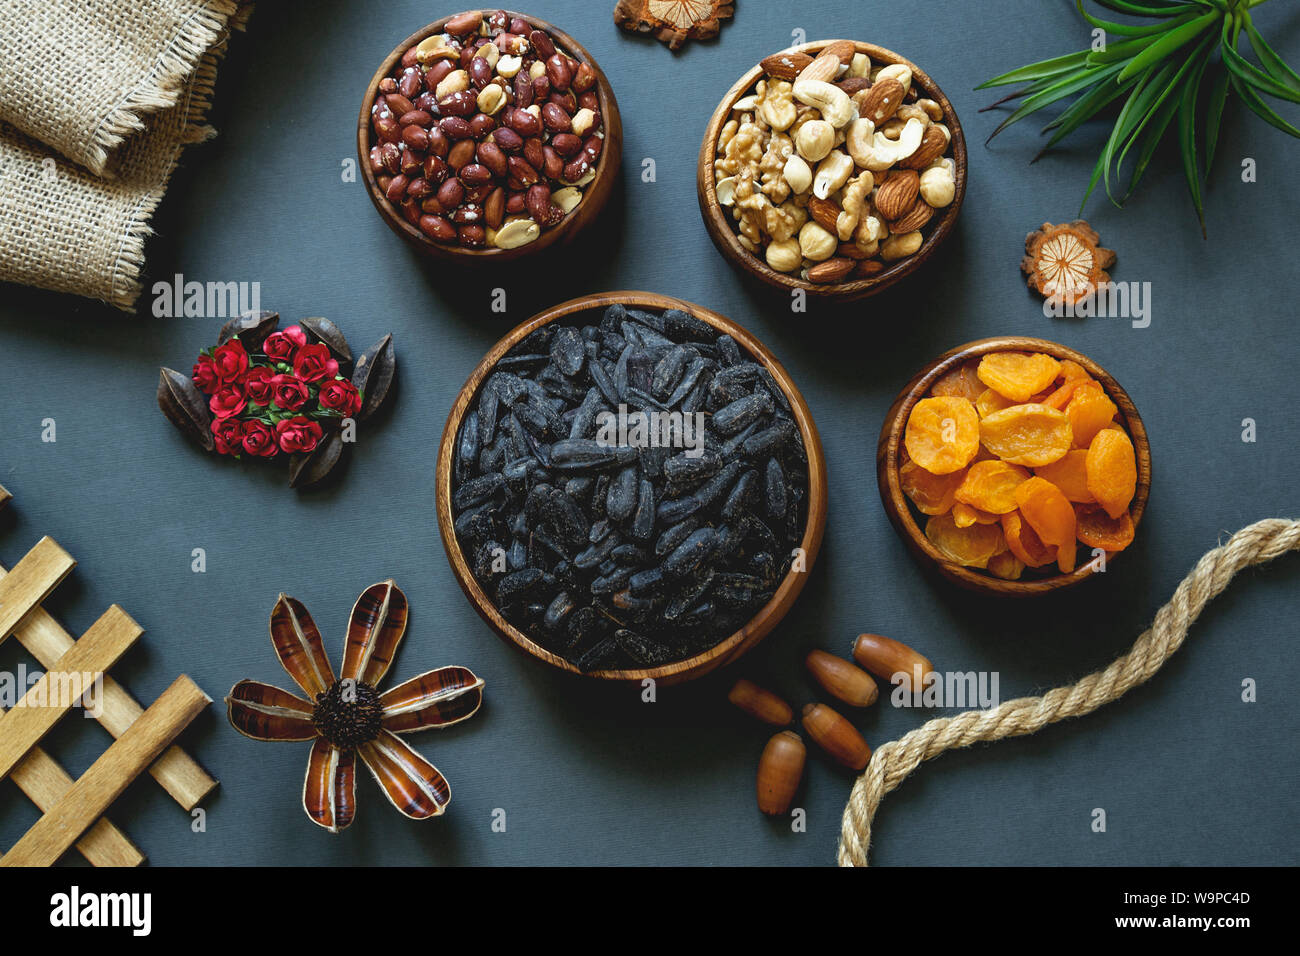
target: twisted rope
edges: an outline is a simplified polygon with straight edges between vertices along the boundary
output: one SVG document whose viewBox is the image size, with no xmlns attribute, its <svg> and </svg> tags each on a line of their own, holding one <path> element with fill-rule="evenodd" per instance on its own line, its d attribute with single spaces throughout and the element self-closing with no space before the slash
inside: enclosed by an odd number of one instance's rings
<svg viewBox="0 0 1300 956">
<path fill-rule="evenodd" d="M 1138 638 L 1131 650 L 1102 671 L 1094 672 L 1070 686 L 1054 688 L 1042 696 L 1014 699 L 987 711 L 967 711 L 955 716 L 935 719 L 876 750 L 864 773 L 856 780 L 843 816 L 838 858 L 840 866 L 866 866 L 873 818 L 884 797 L 900 785 L 921 763 L 951 749 L 1033 733 L 1061 719 L 1086 715 L 1152 677 L 1183 643 L 1189 629 L 1209 601 L 1223 591 L 1235 575 L 1244 568 L 1265 563 L 1300 547 L 1300 521 L 1266 518 L 1234 534 L 1228 542 L 1205 554 L 1156 616 L 1153 625 Z"/>
</svg>

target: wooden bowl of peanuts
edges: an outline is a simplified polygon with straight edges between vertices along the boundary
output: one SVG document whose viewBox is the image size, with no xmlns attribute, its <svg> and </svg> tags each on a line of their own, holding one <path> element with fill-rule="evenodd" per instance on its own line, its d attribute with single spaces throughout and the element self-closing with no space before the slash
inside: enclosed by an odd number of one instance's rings
<svg viewBox="0 0 1300 956">
<path fill-rule="evenodd" d="M 369 82 L 358 117 L 357 144 L 363 182 L 376 209 L 392 230 L 432 258 L 467 263 L 505 262 L 569 243 L 602 213 L 619 175 L 623 134 L 619 110 L 611 85 L 593 56 L 569 34 L 538 18 L 502 10 L 476 9 L 440 19 L 411 35 L 388 54 Z"/>
<path fill-rule="evenodd" d="M 747 73 L 726 93 L 709 123 L 700 151 L 697 174 L 698 199 L 707 230 L 721 253 L 748 274 L 775 288 L 848 301 L 878 293 L 921 267 L 953 230 L 966 189 L 967 151 L 961 124 L 948 98 L 924 71 L 892 51 L 861 41 L 825 40 L 796 46 L 767 57 Z"/>
</svg>

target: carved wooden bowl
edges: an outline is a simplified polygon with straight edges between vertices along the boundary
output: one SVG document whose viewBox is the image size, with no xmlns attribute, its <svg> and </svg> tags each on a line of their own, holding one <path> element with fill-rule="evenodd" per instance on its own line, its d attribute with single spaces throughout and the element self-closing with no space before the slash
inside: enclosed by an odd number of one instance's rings
<svg viewBox="0 0 1300 956">
<path fill-rule="evenodd" d="M 618 104 L 608 79 L 592 54 L 569 34 L 538 18 L 506 11 L 509 17 L 518 17 L 550 35 L 558 48 L 580 62 L 587 62 L 595 71 L 605 136 L 594 179 L 584 189 L 581 203 L 556 226 L 545 230 L 531 243 L 511 249 L 491 248 L 473 249 L 434 241 L 405 219 L 398 209 L 385 197 L 369 164 L 369 152 L 375 141 L 370 120 L 370 110 L 380 83 L 400 61 L 406 50 L 428 37 L 444 31 L 446 23 L 458 14 L 441 18 L 408 37 L 386 57 L 371 79 L 364 96 L 358 120 L 357 141 L 359 165 L 368 194 L 377 211 L 394 232 L 434 259 L 483 264 L 511 260 L 540 253 L 551 247 L 569 244 L 600 215 L 611 195 L 621 167 L 623 132 Z M 495 7 L 478 11 L 485 17 L 497 11 Z"/>
<path fill-rule="evenodd" d="M 1047 593 L 1078 584 L 1094 575 L 1094 561 L 1082 551 L 1078 565 L 1072 573 L 1005 581 L 979 569 L 964 567 L 944 556 L 925 535 L 911 503 L 901 488 L 899 472 L 905 427 L 914 405 L 929 394 L 935 383 L 947 372 L 990 353 L 1009 351 L 1043 352 L 1060 360 L 1069 359 L 1081 365 L 1101 386 L 1118 409 L 1118 415 L 1135 448 L 1137 467 L 1137 486 L 1129 511 L 1136 531 L 1147 504 L 1151 478 L 1151 454 L 1147 433 L 1133 401 L 1115 379 L 1091 358 L 1057 343 L 1032 337 L 1008 336 L 985 339 L 965 344 L 941 355 L 920 371 L 901 391 L 886 416 L 879 438 L 877 453 L 878 486 L 882 504 L 892 524 L 918 560 L 934 566 L 946 578 L 975 591 L 1002 596 L 1027 596 Z M 1108 556 L 1108 567 L 1119 555 Z"/>
<path fill-rule="evenodd" d="M 949 154 L 955 163 L 956 192 L 952 203 L 926 223 L 924 242 L 916 254 L 889 264 L 876 276 L 833 283 L 812 283 L 797 275 L 778 272 L 741 244 L 733 221 L 718 201 L 714 169 L 718 138 L 736 102 L 751 91 L 763 74 L 762 65 L 755 65 L 725 94 L 708 125 L 699 154 L 697 170 L 698 201 L 707 231 L 722 255 L 743 272 L 786 293 L 799 289 L 810 295 L 845 301 L 861 299 L 882 291 L 923 267 L 952 232 L 963 202 L 967 183 L 967 150 L 962 127 L 954 107 L 933 79 L 912 62 L 889 50 L 869 43 L 853 41 L 857 51 L 869 56 L 873 64 L 904 64 L 913 72 L 913 84 L 942 107 L 946 124 L 953 135 Z M 805 53 L 814 56 L 836 40 L 822 40 L 791 47 L 781 53 Z"/>
<path fill-rule="evenodd" d="M 646 292 L 620 291 L 581 297 L 545 310 L 511 331 L 490 350 L 469 378 L 452 406 L 439 448 L 436 471 L 436 508 L 441 536 L 453 573 L 477 612 L 509 644 L 559 670 L 599 680 L 636 683 L 649 678 L 666 685 L 697 678 L 739 658 L 772 631 L 790 609 L 802 589 L 820 549 L 826 520 L 827 490 L 826 466 L 820 437 L 807 404 L 784 368 L 761 342 L 741 326 L 718 313 L 672 297 Z M 452 474 L 456 440 L 463 417 L 477 401 L 479 391 L 501 358 L 528 334 L 543 325 L 581 313 L 603 309 L 615 303 L 650 310 L 682 309 L 730 336 L 769 370 L 789 401 L 808 459 L 807 519 L 800 545 L 805 556 L 805 570 L 789 572 L 767 604 L 744 626 L 709 649 L 689 658 L 653 668 L 599 670 L 583 673 L 575 665 L 532 640 L 504 618 L 475 577 L 455 532 L 452 508 Z"/>
</svg>

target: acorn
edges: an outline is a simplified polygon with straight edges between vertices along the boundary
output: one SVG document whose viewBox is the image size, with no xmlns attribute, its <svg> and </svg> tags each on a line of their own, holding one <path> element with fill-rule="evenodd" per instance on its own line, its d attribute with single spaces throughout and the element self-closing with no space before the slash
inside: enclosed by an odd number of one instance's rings
<svg viewBox="0 0 1300 956">
<path fill-rule="evenodd" d="M 810 674 L 830 695 L 851 706 L 868 707 L 878 699 L 878 687 L 874 678 L 868 673 L 849 661 L 818 648 L 809 652 L 805 659 L 805 665 Z"/>
<path fill-rule="evenodd" d="M 774 816 L 785 815 L 789 811 L 800 783 L 806 761 L 806 748 L 801 738 L 797 733 L 787 730 L 778 733 L 771 737 L 763 750 L 757 771 L 756 792 L 758 807 L 762 813 Z"/>
<path fill-rule="evenodd" d="M 864 769 L 871 757 L 871 749 L 863 738 L 848 720 L 827 705 L 821 704 L 808 704 L 802 710 L 802 725 L 811 738 L 837 762 L 846 767 L 858 771 Z"/>
<path fill-rule="evenodd" d="M 935 669 L 930 661 L 905 644 L 880 635 L 865 633 L 858 636 L 853 649 L 853 658 L 864 668 L 882 679 L 893 683 L 894 675 L 900 672 L 908 676 L 903 685 L 910 691 L 913 677 L 919 675 L 921 681 Z"/>
<path fill-rule="evenodd" d="M 744 678 L 736 681 L 728 694 L 728 700 L 744 712 L 763 722 L 780 727 L 788 726 L 793 721 L 793 711 L 790 705 L 775 694 Z"/>
</svg>

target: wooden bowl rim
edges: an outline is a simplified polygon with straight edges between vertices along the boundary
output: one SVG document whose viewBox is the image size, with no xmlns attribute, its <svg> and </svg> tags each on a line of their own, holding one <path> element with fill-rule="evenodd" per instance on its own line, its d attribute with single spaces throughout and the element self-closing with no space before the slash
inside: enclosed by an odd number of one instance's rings
<svg viewBox="0 0 1300 956">
<path fill-rule="evenodd" d="M 1148 501 L 1152 465 L 1148 434 L 1135 403 L 1116 379 L 1091 357 L 1059 343 L 1031 336 L 998 336 L 972 341 L 948 350 L 924 367 L 900 392 L 883 423 L 878 445 L 878 486 L 883 507 L 898 533 L 932 560 L 943 575 L 970 589 L 1006 596 L 1029 596 L 1053 592 L 1094 577 L 1091 560 L 1080 564 L 1073 572 L 1030 580 L 1008 581 L 959 565 L 942 555 L 924 534 L 901 487 L 899 476 L 899 452 L 907 419 L 916 402 L 927 395 L 937 380 L 954 368 L 986 354 L 1005 351 L 1042 351 L 1058 359 L 1072 359 L 1088 371 L 1102 386 L 1116 405 L 1135 448 L 1138 472 L 1137 490 L 1128 510 L 1136 533 Z M 1108 553 L 1106 569 L 1121 552 Z"/>
<path fill-rule="evenodd" d="M 906 65 L 913 73 L 913 81 L 941 106 L 952 137 L 951 150 L 955 168 L 956 195 L 917 252 L 888 266 L 876 276 L 839 283 L 813 283 L 772 269 L 764 260 L 745 249 L 716 199 L 714 164 L 718 137 L 734 103 L 749 91 L 763 75 L 761 61 L 744 74 L 725 94 L 710 119 L 699 154 L 697 173 L 697 189 L 699 204 L 708 232 L 725 256 L 769 285 L 789 291 L 799 289 L 814 295 L 852 300 L 883 291 L 921 267 L 953 230 L 965 198 L 968 175 L 968 153 L 962 125 L 953 105 L 935 81 L 912 61 L 891 50 L 868 42 L 827 39 L 799 44 L 771 54 L 816 53 L 832 43 L 852 42 L 858 52 L 865 53 L 875 62 Z"/>
<path fill-rule="evenodd" d="M 577 297 L 538 313 L 503 336 L 478 364 L 454 400 L 439 446 L 436 467 L 436 508 L 442 541 L 453 573 L 475 609 L 502 639 L 531 655 L 563 671 L 589 678 L 628 682 L 649 679 L 671 683 L 692 679 L 733 661 L 759 643 L 782 620 L 802 590 L 818 556 L 824 535 L 828 492 L 825 458 L 820 437 L 807 403 L 783 366 L 764 344 L 739 324 L 715 311 L 675 297 L 635 290 L 620 290 Z M 612 304 L 658 309 L 680 308 L 731 336 L 770 371 L 790 403 L 808 458 L 807 518 L 800 544 L 805 557 L 804 571 L 789 571 L 769 601 L 755 612 L 749 622 L 717 644 L 693 657 L 652 668 L 617 669 L 582 672 L 572 663 L 541 646 L 504 619 L 471 572 L 454 530 L 451 506 L 451 478 L 455 441 L 464 415 L 498 361 L 531 332 L 544 325 L 578 313 L 603 309 Z"/>
<path fill-rule="evenodd" d="M 360 109 L 358 123 L 358 160 L 368 195 L 385 221 L 404 238 L 436 257 L 469 262 L 510 260 L 541 252 L 566 237 L 571 238 L 584 228 L 589 220 L 579 216 L 588 201 L 612 190 L 612 180 L 621 165 L 622 137 L 621 117 L 612 86 L 595 57 L 571 35 L 541 18 L 507 10 L 507 16 L 521 18 L 537 29 L 547 32 L 561 49 L 591 66 L 597 77 L 596 87 L 601 104 L 605 138 L 595 177 L 584 189 L 583 199 L 558 226 L 546 231 L 534 242 L 511 249 L 490 248 L 470 249 L 435 242 L 399 214 L 379 190 L 376 177 L 368 164 L 371 145 L 370 112 L 380 82 L 400 60 L 406 50 L 429 36 L 443 31 L 447 21 L 469 12 L 477 12 L 484 17 L 497 12 L 499 8 L 471 8 L 433 21 L 404 40 L 385 58 L 370 80 Z M 612 142 L 618 148 L 609 149 Z"/>
</svg>

